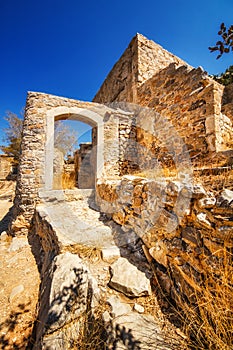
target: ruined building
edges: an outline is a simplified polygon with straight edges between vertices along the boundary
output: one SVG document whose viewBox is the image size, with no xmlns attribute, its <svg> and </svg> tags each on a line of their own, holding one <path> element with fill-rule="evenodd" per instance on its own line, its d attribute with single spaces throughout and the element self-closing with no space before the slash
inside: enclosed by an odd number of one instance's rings
<svg viewBox="0 0 233 350">
<path fill-rule="evenodd" d="M 96 201 L 102 213 L 107 213 L 121 227 L 125 236 L 134 234 L 139 237 L 156 263 L 158 274 L 166 291 L 174 296 L 181 285 L 188 293 L 199 284 L 194 282 L 190 285 L 190 272 L 197 282 L 201 274 L 207 271 L 222 247 L 233 248 L 232 211 L 233 196 L 232 187 L 224 190 L 220 193 L 210 192 L 193 181 L 193 173 L 202 169 L 228 167 L 231 161 L 233 146 L 233 85 L 225 87 L 215 81 L 201 68 L 194 68 L 153 42 L 138 33 L 114 66 L 97 93 L 92 102 L 84 102 L 37 92 L 29 92 L 27 98 L 23 131 L 22 152 L 16 191 L 14 219 L 11 226 L 12 233 L 18 232 L 27 233 L 32 225 L 40 239 L 48 257 L 60 256 L 61 246 L 49 220 L 37 210 L 37 205 L 43 198 L 58 195 L 54 191 L 54 121 L 70 119 L 85 122 L 93 128 L 91 154 L 86 145 L 87 159 L 78 159 L 78 167 L 83 169 L 80 175 L 81 186 L 85 187 L 85 181 L 89 181 L 88 187 L 93 188 Z M 91 165 L 88 177 L 86 164 L 90 165 L 91 158 Z M 56 188 L 59 188 L 59 182 L 56 178 Z"/>
<path fill-rule="evenodd" d="M 132 40 L 128 47 L 107 77 L 92 102 L 83 102 L 41 93 L 29 92 L 27 99 L 24 125 L 21 162 L 16 198 L 18 213 L 30 218 L 40 189 L 49 190 L 53 188 L 53 167 L 54 151 L 53 147 L 54 131 L 54 120 L 72 119 L 81 121 L 91 125 L 96 132 L 93 138 L 93 172 L 95 180 L 102 178 L 120 176 L 145 167 L 144 160 L 153 156 L 161 160 L 168 158 L 169 153 L 173 162 L 187 151 L 193 164 L 201 164 L 224 154 L 230 154 L 233 147 L 232 114 L 232 103 L 233 89 L 231 85 L 226 88 L 213 80 L 200 68 L 193 68 L 177 57 L 165 50 L 160 46 L 141 35 L 137 34 Z M 141 106 L 149 107 L 153 112 L 134 111 L 132 107 L 124 106 L 125 101 Z M 169 121 L 178 134 L 174 141 L 174 135 L 169 135 L 171 127 L 163 129 L 161 119 Z M 132 147 L 132 157 L 137 156 L 136 160 L 127 160 L 128 155 L 124 153 Z M 173 144 L 168 145 L 170 136 L 173 140 Z"/>
</svg>

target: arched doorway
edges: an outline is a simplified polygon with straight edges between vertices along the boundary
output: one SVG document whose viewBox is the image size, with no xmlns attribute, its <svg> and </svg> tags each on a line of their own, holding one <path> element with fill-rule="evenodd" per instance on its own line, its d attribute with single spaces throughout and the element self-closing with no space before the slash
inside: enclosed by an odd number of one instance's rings
<svg viewBox="0 0 233 350">
<path fill-rule="evenodd" d="M 54 187 L 53 181 L 54 177 L 54 170 L 53 166 L 54 158 L 54 121 L 70 120 L 79 121 L 88 124 L 92 129 L 92 139 L 91 162 L 91 167 L 87 168 L 87 163 L 85 167 L 83 163 L 83 168 L 86 168 L 83 175 L 81 167 L 80 171 L 79 188 L 86 188 L 95 187 L 96 179 L 101 175 L 103 168 L 103 120 L 101 116 L 94 112 L 89 110 L 76 107 L 56 107 L 46 113 L 46 122 L 47 126 L 45 150 L 45 190 L 52 190 Z M 89 157 L 86 157 L 86 162 Z M 85 177 L 89 176 L 89 178 Z"/>
</svg>

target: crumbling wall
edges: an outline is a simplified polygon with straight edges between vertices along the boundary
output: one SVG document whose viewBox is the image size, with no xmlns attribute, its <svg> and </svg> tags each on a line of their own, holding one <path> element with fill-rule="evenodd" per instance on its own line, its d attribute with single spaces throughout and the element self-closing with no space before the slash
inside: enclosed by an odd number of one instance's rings
<svg viewBox="0 0 233 350">
<path fill-rule="evenodd" d="M 150 78 L 157 72 L 174 62 L 178 65 L 183 65 L 187 63 L 169 52 L 151 40 L 149 40 L 141 34 L 137 34 L 131 41 L 128 47 L 112 69 L 97 93 L 92 102 L 105 103 L 109 103 L 115 101 L 132 102 L 137 103 L 137 90 L 140 85 Z"/>
<path fill-rule="evenodd" d="M 201 68 L 195 69 L 157 44 L 138 33 L 132 40 L 129 46 L 108 75 L 93 101 L 102 103 L 119 102 L 127 102 L 134 103 L 151 108 L 163 117 L 168 119 L 186 145 L 186 150 L 178 149 L 178 154 L 188 151 L 194 165 L 201 165 L 203 160 L 208 161 L 214 157 L 216 162 L 222 161 L 222 156 L 215 157 L 217 152 L 226 152 L 233 148 L 232 120 L 233 116 L 232 101 L 233 90 L 231 86 L 225 88 L 213 80 Z M 162 141 L 153 135 L 148 135 L 148 130 L 144 130 L 143 125 L 147 122 L 146 115 L 136 121 L 136 140 L 141 146 L 141 159 L 156 155 L 162 160 L 171 165 L 174 156 Z M 127 127 L 120 126 L 122 136 L 124 131 L 127 136 Z M 155 125 L 151 125 L 153 129 L 160 128 L 159 123 L 155 121 Z M 127 169 L 126 161 L 123 168 Z M 135 164 L 130 169 L 135 170 Z M 121 172 L 126 174 L 126 169 Z M 129 128 L 133 124 L 129 122 Z M 166 136 L 167 140 L 171 135 Z M 164 129 L 159 130 L 164 133 Z M 127 138 L 131 139 L 130 134 Z"/>
<path fill-rule="evenodd" d="M 219 127 L 221 131 L 222 138 L 221 142 L 219 146 L 223 151 L 228 150 L 232 150 L 233 148 L 233 130 L 232 126 L 233 122 L 233 84 L 229 84 L 231 85 L 225 86 L 224 91 L 222 98 L 222 119 L 220 120 Z"/>
<path fill-rule="evenodd" d="M 54 126 L 54 119 L 64 120 L 68 118 L 85 122 L 92 126 L 94 130 L 93 139 L 95 150 L 95 162 L 94 176 L 95 180 L 101 176 L 107 176 L 114 177 L 119 175 L 119 145 L 118 132 L 119 116 L 124 115 L 124 111 L 118 111 L 99 104 L 78 101 L 41 93 L 29 92 L 27 99 L 23 129 L 23 135 L 21 149 L 22 150 L 19 168 L 19 175 L 17 181 L 16 195 L 14 205 L 14 219 L 11 226 L 12 233 L 16 232 L 27 233 L 34 212 L 35 204 L 40 201 L 39 194 L 39 190 L 51 190 L 53 187 L 53 174 L 54 144 L 53 140 Z"/>
<path fill-rule="evenodd" d="M 170 121 L 173 126 L 186 145 L 191 158 L 203 157 L 216 150 L 216 117 L 218 117 L 221 111 L 216 111 L 216 104 L 221 105 L 221 96 L 222 90 L 219 84 L 213 82 L 201 68 L 195 69 L 190 69 L 186 66 L 182 66 L 178 68 L 173 64 L 154 75 L 138 89 L 138 104 L 149 107 L 157 112 L 163 117 Z M 161 140 L 154 140 L 154 152 L 157 153 L 161 147 Z M 142 131 L 139 131 L 138 136 L 139 142 L 143 137 L 143 120 L 138 124 L 142 127 Z"/>
<path fill-rule="evenodd" d="M 126 50 L 121 57 L 114 66 L 110 72 L 99 90 L 93 100 L 93 102 L 103 103 L 107 103 L 115 101 L 127 101 L 131 102 L 134 101 L 134 96 L 136 92 L 136 88 L 137 64 L 137 39 L 134 37 Z"/>
<path fill-rule="evenodd" d="M 233 206 L 233 191 L 225 189 L 218 195 L 206 191 L 201 185 L 171 180 L 159 180 L 128 176 L 124 176 L 121 180 L 113 181 L 99 182 L 97 189 L 98 193 L 98 203 L 102 211 L 111 215 L 114 221 L 121 226 L 124 235 L 130 235 L 133 230 L 147 248 L 155 266 L 157 275 L 164 289 L 173 297 L 183 293 L 187 296 L 191 296 L 194 290 L 199 290 L 202 276 L 209 273 L 209 269 L 219 268 L 218 259 L 223 259 L 225 249 L 229 250 L 233 249 L 233 228 L 232 224 Z"/>
<path fill-rule="evenodd" d="M 96 150 L 92 148 L 92 144 L 91 142 L 87 142 L 85 143 L 81 143 L 80 145 L 80 149 L 78 154 L 79 162 L 78 160 L 79 167 L 77 175 L 78 187 L 81 188 L 95 188 L 95 173 L 94 169 L 95 161 L 95 156 L 94 151 Z"/>
</svg>

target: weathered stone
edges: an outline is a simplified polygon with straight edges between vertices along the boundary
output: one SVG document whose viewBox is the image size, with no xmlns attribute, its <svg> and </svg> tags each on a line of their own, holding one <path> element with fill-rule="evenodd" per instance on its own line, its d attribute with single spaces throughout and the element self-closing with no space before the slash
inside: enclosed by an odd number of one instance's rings
<svg viewBox="0 0 233 350">
<path fill-rule="evenodd" d="M 8 250 L 8 252 L 13 252 L 18 250 L 28 245 L 29 245 L 28 241 L 26 237 L 13 237 L 12 241 Z"/>
<path fill-rule="evenodd" d="M 43 292 L 41 296 L 36 335 L 36 340 L 33 349 L 52 349 L 62 349 L 67 348 L 66 343 L 67 334 L 69 333 L 69 342 L 73 340 L 77 339 L 79 333 L 82 326 L 80 316 L 86 311 L 88 300 L 88 292 L 92 285 L 89 278 L 89 272 L 77 255 L 68 252 L 63 254 L 56 256 L 42 280 L 42 286 Z M 95 293 L 92 289 L 91 294 Z M 53 336 L 55 331 L 56 337 Z"/>
<path fill-rule="evenodd" d="M 228 189 L 224 189 L 220 194 L 220 195 L 217 199 L 217 206 L 222 207 L 233 207 L 233 191 L 232 191 Z"/>
<path fill-rule="evenodd" d="M 120 257 L 120 250 L 119 248 L 115 246 L 114 248 L 114 246 L 112 247 L 102 249 L 101 253 L 103 261 L 107 262 L 111 262 L 115 260 Z"/>
<path fill-rule="evenodd" d="M 192 189 L 193 197 L 196 198 L 201 198 L 205 196 L 206 196 L 206 192 L 202 185 L 200 184 L 194 184 Z"/>
<path fill-rule="evenodd" d="M 17 217 L 16 220 L 13 221 L 11 227 L 11 232 L 12 230 L 13 234 L 17 234 L 18 232 L 20 233 L 23 229 L 27 229 L 26 230 L 30 227 L 30 223 L 28 221 L 25 217 L 24 215 L 21 215 Z"/>
<path fill-rule="evenodd" d="M 156 241 L 158 242 L 155 242 L 153 247 L 149 249 L 149 252 L 154 259 L 159 263 L 164 266 L 167 267 L 167 262 L 168 264 L 167 257 L 167 248 L 165 244 L 161 241 Z"/>
<path fill-rule="evenodd" d="M 130 305 L 127 304 L 122 302 L 118 296 L 112 296 L 106 301 L 109 303 L 111 307 L 111 315 L 114 319 L 115 318 L 121 315 L 126 315 L 130 313 L 132 311 Z"/>
<path fill-rule="evenodd" d="M 198 213 L 196 217 L 197 218 L 197 222 L 202 226 L 208 229 L 212 229 L 212 225 L 210 221 L 209 222 L 208 217 L 206 213 L 200 212 L 202 213 Z"/>
<path fill-rule="evenodd" d="M 121 225 L 123 225 L 125 221 L 125 213 L 122 209 L 121 211 L 114 213 L 113 213 L 112 217 L 115 222 Z"/>
<path fill-rule="evenodd" d="M 111 265 L 111 274 L 112 276 L 109 285 L 113 288 L 121 292 L 130 297 L 137 297 L 145 295 L 150 295 L 151 293 L 150 280 L 146 277 L 145 273 L 144 273 L 139 270 L 135 266 L 128 262 L 128 260 L 124 258 L 119 258 L 116 262 Z"/>
<path fill-rule="evenodd" d="M 216 203 L 216 198 L 213 196 L 207 196 L 202 198 L 197 201 L 198 206 L 202 209 L 203 209 L 207 208 L 205 209 L 213 208 Z"/>
<path fill-rule="evenodd" d="M 194 246 L 195 247 L 201 245 L 201 236 L 199 232 L 196 228 L 188 226 L 187 226 L 183 228 L 182 229 L 182 238 L 185 242 Z"/>
<path fill-rule="evenodd" d="M 178 220 L 177 216 L 173 213 L 171 213 L 164 209 L 163 208 L 160 212 L 160 214 L 157 221 L 155 222 L 155 226 L 160 229 L 162 229 L 161 228 L 165 230 L 169 233 L 174 233 L 178 225 Z"/>
<path fill-rule="evenodd" d="M 148 315 L 142 315 L 137 312 L 132 312 L 126 315 L 122 315 L 112 320 L 114 332 L 111 335 L 115 341 L 114 342 L 116 349 L 129 349 L 129 345 L 133 349 L 154 350 L 158 349 L 165 350 L 170 349 L 169 340 L 166 341 L 166 336 L 169 337 L 168 335 L 164 334 L 160 326 L 152 316 Z M 173 340 L 173 348 L 179 350 L 180 346 L 179 342 Z"/>
<path fill-rule="evenodd" d="M 11 303 L 16 296 L 24 291 L 24 286 L 21 284 L 17 286 L 12 289 L 9 299 L 9 300 Z"/>
</svg>

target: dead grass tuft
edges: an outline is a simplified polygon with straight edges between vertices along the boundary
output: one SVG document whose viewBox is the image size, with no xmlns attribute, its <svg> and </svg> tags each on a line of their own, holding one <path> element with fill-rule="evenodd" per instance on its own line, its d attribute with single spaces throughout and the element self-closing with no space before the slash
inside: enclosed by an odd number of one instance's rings
<svg viewBox="0 0 233 350">
<path fill-rule="evenodd" d="M 93 247 L 80 244 L 75 244 L 77 245 L 72 245 L 68 247 L 69 252 L 70 252 L 73 254 L 78 254 L 81 259 L 86 260 L 86 259 L 93 264 L 94 264 L 98 263 L 101 259 L 101 250 L 96 247 Z"/>
<path fill-rule="evenodd" d="M 233 269 L 232 264 L 233 256 L 225 247 L 223 257 L 215 267 L 211 267 L 203 277 L 203 281 L 198 290 L 194 290 L 192 295 L 184 297 L 182 291 L 176 293 L 176 307 L 170 303 L 170 307 L 174 316 L 181 322 L 181 330 L 187 337 L 190 349 L 201 350 L 233 350 Z"/>
<path fill-rule="evenodd" d="M 74 171 L 70 172 L 64 172 L 62 175 L 62 188 L 65 189 L 72 189 L 76 187 L 76 175 Z"/>
<path fill-rule="evenodd" d="M 77 350 L 95 350 L 106 349 L 105 343 L 106 341 L 106 332 L 105 325 L 103 319 L 103 313 L 109 308 L 105 301 L 102 301 L 94 310 L 90 310 L 83 314 L 82 319 L 82 326 L 80 330 L 79 338 L 72 347 L 72 349 Z"/>
</svg>

